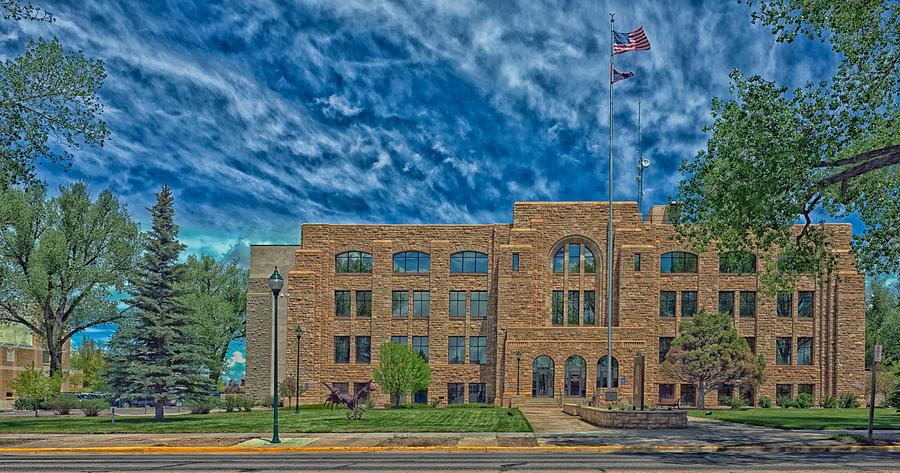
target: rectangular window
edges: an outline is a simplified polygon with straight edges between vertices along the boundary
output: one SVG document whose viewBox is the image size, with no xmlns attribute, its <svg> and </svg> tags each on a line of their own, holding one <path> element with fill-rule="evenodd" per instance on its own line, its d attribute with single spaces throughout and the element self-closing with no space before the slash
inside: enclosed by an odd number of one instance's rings
<svg viewBox="0 0 900 473">
<path fill-rule="evenodd" d="M 451 336 L 448 340 L 448 364 L 465 364 L 465 337 L 459 336 Z"/>
<path fill-rule="evenodd" d="M 9 362 L 14 362 L 15 360 L 15 352 L 13 348 L 7 348 L 6 353 L 6 361 Z"/>
<path fill-rule="evenodd" d="M 50 353 L 47 351 L 43 351 L 42 354 L 42 363 L 45 364 L 49 364 L 50 362 Z"/>
<path fill-rule="evenodd" d="M 371 359 L 371 340 L 370 336 L 356 336 L 356 343 L 355 347 L 356 353 L 355 355 L 356 363 L 366 364 L 370 363 Z"/>
<path fill-rule="evenodd" d="M 397 317 L 405 317 L 408 315 L 409 297 L 408 291 L 392 291 L 392 316 Z"/>
<path fill-rule="evenodd" d="M 734 395 L 734 391 L 733 386 L 728 385 L 717 388 L 717 405 L 726 405 L 732 399 Z"/>
<path fill-rule="evenodd" d="M 580 296 L 579 291 L 575 290 L 576 291 L 568 291 L 568 325 L 578 325 L 580 318 Z"/>
<path fill-rule="evenodd" d="M 674 339 L 673 337 L 659 337 L 659 363 L 663 362 L 671 346 L 671 344 Z"/>
<path fill-rule="evenodd" d="M 696 387 L 692 384 L 681 384 L 680 389 L 680 405 L 687 406 L 691 406 L 695 405 L 696 401 Z"/>
<path fill-rule="evenodd" d="M 465 403 L 465 387 L 464 383 L 448 383 L 448 405 L 460 405 Z"/>
<path fill-rule="evenodd" d="M 335 315 L 338 317 L 350 317 L 351 295 L 350 291 L 334 291 L 335 309 Z"/>
<path fill-rule="evenodd" d="M 408 337 L 406 336 L 392 336 L 391 339 L 391 343 L 395 343 L 400 345 L 404 345 L 404 346 L 408 344 Z"/>
<path fill-rule="evenodd" d="M 641 254 L 636 252 L 633 256 L 633 270 L 638 273 L 641 269 Z"/>
<path fill-rule="evenodd" d="M 564 305 L 563 296 L 563 291 L 552 291 L 552 324 L 557 325 L 563 325 L 563 311 Z"/>
<path fill-rule="evenodd" d="M 367 386 L 368 383 L 362 382 L 355 382 L 353 386 L 354 394 L 358 393 Z M 369 399 L 368 398 L 369 395 L 365 394 L 361 396 L 361 400 Z"/>
<path fill-rule="evenodd" d="M 756 313 L 756 291 L 740 291 L 740 317 L 755 317 Z"/>
<path fill-rule="evenodd" d="M 466 291 L 450 291 L 449 313 L 450 317 L 466 317 Z"/>
<path fill-rule="evenodd" d="M 659 401 L 673 401 L 675 398 L 675 384 L 659 384 Z"/>
<path fill-rule="evenodd" d="M 471 336 L 469 340 L 470 345 L 469 362 L 472 364 L 486 364 L 486 337 L 482 336 Z"/>
<path fill-rule="evenodd" d="M 796 361 L 798 365 L 812 365 L 812 357 L 813 339 L 810 337 L 797 337 L 797 357 Z"/>
<path fill-rule="evenodd" d="M 512 271 L 516 272 L 519 271 L 520 257 L 519 253 L 513 253 L 512 256 Z"/>
<path fill-rule="evenodd" d="M 345 382 L 335 382 L 331 385 L 342 394 L 349 394 L 349 383 Z"/>
<path fill-rule="evenodd" d="M 470 291 L 470 317 L 476 318 L 483 318 L 487 317 L 488 296 L 486 291 Z"/>
<path fill-rule="evenodd" d="M 720 291 L 719 293 L 718 300 L 719 312 L 730 316 L 734 315 L 734 291 Z"/>
<path fill-rule="evenodd" d="M 675 317 L 676 297 L 676 291 L 660 291 L 660 317 Z"/>
<path fill-rule="evenodd" d="M 776 365 L 791 365 L 791 347 L 792 341 L 790 337 L 776 337 Z"/>
<path fill-rule="evenodd" d="M 356 317 L 371 317 L 372 313 L 372 295 L 371 291 L 356 291 Z"/>
<path fill-rule="evenodd" d="M 776 384 L 776 397 L 782 397 L 793 398 L 792 388 L 792 384 Z"/>
<path fill-rule="evenodd" d="M 751 353 L 756 354 L 756 338 L 754 337 L 744 337 L 750 347 Z"/>
<path fill-rule="evenodd" d="M 797 313 L 798 317 L 812 317 L 814 312 L 814 291 L 798 291 L 798 309 Z"/>
<path fill-rule="evenodd" d="M 412 346 L 413 350 L 417 352 L 425 361 L 428 361 L 429 355 L 429 336 L 413 336 L 412 342 Z"/>
<path fill-rule="evenodd" d="M 584 325 L 594 325 L 596 320 L 595 313 L 595 291 L 584 291 Z"/>
<path fill-rule="evenodd" d="M 413 395 L 413 402 L 417 404 L 428 404 L 428 390 L 426 389 L 421 391 L 416 391 Z"/>
<path fill-rule="evenodd" d="M 350 336 L 334 336 L 334 363 L 349 363 L 350 357 Z"/>
<path fill-rule="evenodd" d="M 580 245 L 576 244 L 569 244 L 568 247 L 568 273 L 580 273 Z"/>
<path fill-rule="evenodd" d="M 478 403 L 482 404 L 486 403 L 485 383 L 469 383 L 469 403 Z"/>
<path fill-rule="evenodd" d="M 430 291 L 413 291 L 413 300 L 414 316 L 423 317 L 428 317 L 430 314 Z"/>
<path fill-rule="evenodd" d="M 777 317 L 792 317 L 792 293 L 788 292 L 778 292 L 777 297 Z"/>
<path fill-rule="evenodd" d="M 798 388 L 797 391 L 798 395 L 803 394 L 807 394 L 811 396 L 814 396 L 814 385 L 812 384 L 797 384 Z"/>
<path fill-rule="evenodd" d="M 681 296 L 681 317 L 691 317 L 696 314 L 697 308 L 697 301 L 698 295 L 697 291 L 682 291 Z"/>
</svg>

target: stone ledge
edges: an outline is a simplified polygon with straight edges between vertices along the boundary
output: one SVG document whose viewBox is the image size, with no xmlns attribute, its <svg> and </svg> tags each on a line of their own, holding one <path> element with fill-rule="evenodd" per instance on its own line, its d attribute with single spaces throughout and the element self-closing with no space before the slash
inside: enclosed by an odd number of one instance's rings
<svg viewBox="0 0 900 473">
<path fill-rule="evenodd" d="M 583 420 L 599 427 L 610 428 L 651 429 L 687 428 L 687 412 L 683 410 L 661 411 L 634 411 L 604 409 L 584 406 L 573 406 L 578 409 L 565 410 L 567 405 L 563 405 L 563 411 L 570 415 L 577 415 Z M 576 410 L 579 414 L 573 414 Z"/>
</svg>

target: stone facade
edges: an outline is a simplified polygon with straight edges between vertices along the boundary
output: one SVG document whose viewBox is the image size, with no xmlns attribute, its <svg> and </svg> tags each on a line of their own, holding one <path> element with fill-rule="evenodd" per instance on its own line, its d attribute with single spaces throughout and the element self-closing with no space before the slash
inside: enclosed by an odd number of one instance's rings
<svg viewBox="0 0 900 473">
<path fill-rule="evenodd" d="M 301 403 L 321 403 L 327 393 L 319 381 L 347 383 L 348 388 L 372 379 L 372 368 L 378 364 L 378 347 L 395 336 L 427 337 L 432 380 L 427 398 L 449 400 L 449 383 L 462 383 L 466 403 L 471 401 L 469 386 L 478 391 L 483 382 L 488 403 L 507 397 L 550 396 L 603 398 L 606 389 L 599 387 L 599 360 L 607 354 L 606 301 L 606 262 L 608 202 L 516 202 L 512 224 L 466 225 L 347 225 L 303 224 L 301 247 L 254 246 L 251 252 L 251 291 L 248 297 L 247 390 L 261 396 L 271 392 L 271 295 L 264 283 L 277 259 L 280 272 L 288 275 L 280 324 L 279 379 L 294 378 L 298 345 L 293 333 L 298 323 L 304 330 L 300 346 L 300 379 L 310 389 L 301 396 Z M 758 291 L 760 273 L 720 274 L 717 253 L 698 254 L 696 272 L 661 273 L 661 255 L 685 250 L 674 239 L 674 228 L 665 221 L 665 207 L 657 206 L 644 218 L 634 202 L 614 202 L 613 353 L 618 366 L 617 391 L 620 402 L 632 398 L 632 367 L 637 351 L 645 356 L 645 401 L 648 406 L 689 399 L 691 388 L 661 377 L 658 359 L 661 337 L 676 337 L 682 317 L 682 300 L 696 292 L 697 309 L 717 310 L 721 291 L 734 294 L 734 323 L 741 335 L 753 339 L 756 351 L 767 359 L 768 380 L 754 394 L 775 397 L 778 385 L 794 394 L 810 388 L 815 398 L 847 392 L 863 393 L 865 278 L 856 272 L 850 249 L 851 227 L 843 224 L 827 225 L 839 271 L 828 281 L 801 280 L 793 295 L 791 317 L 776 317 L 776 299 Z M 430 254 L 429 272 L 400 274 L 393 269 L 393 255 L 411 251 Z M 337 273 L 336 255 L 351 251 L 371 254 L 372 273 Z M 487 272 L 451 273 L 451 255 L 465 251 L 487 255 Z M 553 272 L 553 259 L 560 247 L 568 255 L 571 243 L 579 249 L 574 271 Z M 449 337 L 465 337 L 465 364 L 449 364 Z M 430 310 L 427 316 L 413 316 L 413 291 L 430 291 Z M 466 291 L 466 317 L 450 317 L 450 291 Z M 540 393 L 535 390 L 533 365 L 541 355 L 551 358 Z M 472 291 L 487 291 L 487 317 L 471 316 Z M 355 337 L 371 337 L 371 362 L 356 363 Z M 486 337 L 486 359 L 477 365 L 469 360 L 472 337 Z M 335 363 L 335 336 L 350 337 L 349 363 Z M 777 338 L 791 338 L 791 356 L 788 365 L 776 365 Z M 755 292 L 755 314 L 741 318 L 738 307 L 741 292 Z M 672 318 L 659 315 L 662 291 L 675 291 L 675 310 Z M 407 316 L 392 316 L 392 292 L 407 292 Z M 356 316 L 358 291 L 371 291 L 371 317 Z M 811 338 L 810 364 L 797 365 L 798 337 Z M 350 316 L 336 316 L 336 291 L 350 291 Z M 811 317 L 798 317 L 798 290 L 813 301 Z M 562 291 L 562 321 L 553 323 L 554 291 Z M 585 317 L 586 292 L 595 299 L 593 325 Z M 569 320 L 569 296 L 577 293 L 578 315 Z M 571 356 L 583 360 L 584 371 L 565 369 Z M 596 270 L 590 273 L 586 249 L 593 255 Z M 707 393 L 707 405 L 717 404 L 717 392 Z M 376 387 L 376 402 L 387 401 L 383 392 Z"/>
<path fill-rule="evenodd" d="M 11 386 L 11 382 L 23 371 L 30 366 L 49 372 L 49 352 L 43 349 L 41 338 L 23 328 L 18 337 L 5 337 L 0 334 L 0 377 L 0 408 L 7 409 L 12 408 L 18 395 Z M 64 371 L 69 370 L 70 362 L 69 341 L 63 347 L 62 367 Z M 65 382 L 63 390 L 77 389 L 78 387 Z M 8 326 L 9 330 L 4 335 L 12 333 L 12 327 Z"/>
<path fill-rule="evenodd" d="M 586 406 L 573 409 L 564 410 L 567 414 L 577 416 L 583 420 L 596 426 L 605 428 L 654 429 L 687 428 L 687 410 L 610 410 Z"/>
</svg>

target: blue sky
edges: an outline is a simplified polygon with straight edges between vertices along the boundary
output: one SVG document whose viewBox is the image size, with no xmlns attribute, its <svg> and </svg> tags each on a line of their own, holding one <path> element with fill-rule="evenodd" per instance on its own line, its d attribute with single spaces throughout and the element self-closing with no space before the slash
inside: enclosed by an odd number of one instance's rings
<svg viewBox="0 0 900 473">
<path fill-rule="evenodd" d="M 635 77 L 617 84 L 615 114 L 615 200 L 636 200 L 635 163 L 637 103 L 642 100 L 643 152 L 653 163 L 646 175 L 646 202 L 664 203 L 679 181 L 678 164 L 704 146 L 712 96 L 728 96 L 728 73 L 732 67 L 794 87 L 830 77 L 838 64 L 826 44 L 802 39 L 790 45 L 777 44 L 766 28 L 751 24 L 748 8 L 733 1 L 536 1 L 477 2 L 469 0 L 395 1 L 107 1 L 34 1 L 57 16 L 55 24 L 0 22 L 0 59 L 18 55 L 29 37 L 56 35 L 65 46 L 105 60 L 108 76 L 101 94 L 112 137 L 104 148 L 79 151 L 71 169 L 41 164 L 39 175 L 53 186 L 83 179 L 95 190 L 113 188 L 142 222 L 158 187 L 166 183 L 175 191 L 177 219 L 190 252 L 247 257 L 249 243 L 297 243 L 301 222 L 471 223 L 511 221 L 512 202 L 523 200 L 607 200 L 609 13 L 616 11 L 617 30 L 627 32 L 643 24 L 654 50 L 617 56 L 617 70 L 635 71 Z"/>
</svg>

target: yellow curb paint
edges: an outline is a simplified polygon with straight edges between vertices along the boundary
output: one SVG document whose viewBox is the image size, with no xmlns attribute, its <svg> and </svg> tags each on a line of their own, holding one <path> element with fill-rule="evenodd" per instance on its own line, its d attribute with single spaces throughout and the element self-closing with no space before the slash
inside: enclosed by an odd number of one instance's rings
<svg viewBox="0 0 900 473">
<path fill-rule="evenodd" d="M 844 452 L 873 451 L 900 452 L 900 446 L 867 446 L 844 445 L 840 446 L 806 446 L 792 447 L 722 446 L 547 446 L 525 447 L 503 446 L 392 446 L 350 447 L 191 447 L 156 446 L 101 447 L 62 447 L 26 448 L 10 447 L 0 448 L 0 454 L 63 454 L 67 453 L 100 454 L 238 454 L 291 453 L 371 453 L 394 452 L 563 452 L 571 451 L 605 453 L 647 452 L 674 453 L 720 452 L 733 451 L 754 452 L 777 451 L 802 453 L 823 452 Z"/>
</svg>

